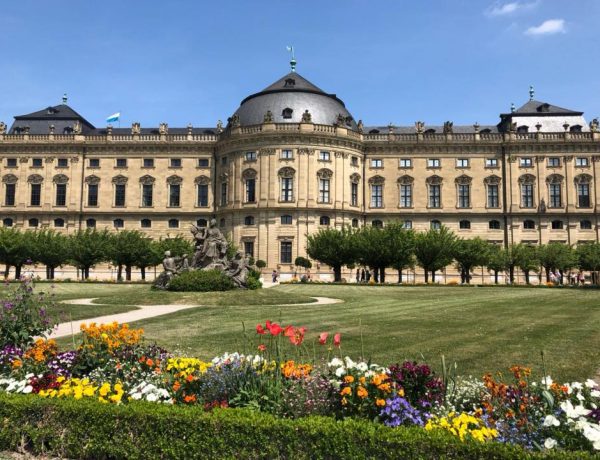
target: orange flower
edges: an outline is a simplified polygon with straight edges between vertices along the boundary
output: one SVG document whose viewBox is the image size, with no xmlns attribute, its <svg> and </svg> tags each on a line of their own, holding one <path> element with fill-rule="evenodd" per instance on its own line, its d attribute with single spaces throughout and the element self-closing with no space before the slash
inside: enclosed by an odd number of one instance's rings
<svg viewBox="0 0 600 460">
<path fill-rule="evenodd" d="M 345 387 L 341 390 L 340 394 L 343 396 L 347 395 L 351 395 L 352 391 L 350 387 Z"/>
<path fill-rule="evenodd" d="M 376 404 L 378 407 L 382 407 L 386 405 L 386 401 L 384 399 L 378 398 L 376 400 Z"/>
<path fill-rule="evenodd" d="M 191 403 L 195 402 L 197 398 L 196 397 L 195 395 L 186 395 L 184 398 L 184 402 L 187 403 Z"/>
<path fill-rule="evenodd" d="M 186 381 L 188 382 L 192 382 L 195 378 L 192 374 L 190 374 L 186 377 Z"/>
<path fill-rule="evenodd" d="M 177 392 L 180 388 L 181 387 L 181 383 L 179 381 L 175 381 L 175 384 L 174 382 L 172 389 L 173 387 L 173 391 Z"/>
<path fill-rule="evenodd" d="M 359 379 L 360 384 L 365 385 L 366 385 L 366 378 L 363 376 L 362 375 Z"/>
<path fill-rule="evenodd" d="M 367 397 L 368 396 L 368 392 L 364 387 L 360 386 L 359 386 L 357 390 L 357 395 L 361 398 L 363 399 Z"/>
<path fill-rule="evenodd" d="M 154 364 L 153 360 L 149 358 L 146 361 L 146 365 L 150 367 L 152 367 Z"/>
<path fill-rule="evenodd" d="M 344 381 L 347 383 L 353 383 L 355 379 L 354 378 L 352 375 L 347 375 L 344 377 Z"/>
</svg>

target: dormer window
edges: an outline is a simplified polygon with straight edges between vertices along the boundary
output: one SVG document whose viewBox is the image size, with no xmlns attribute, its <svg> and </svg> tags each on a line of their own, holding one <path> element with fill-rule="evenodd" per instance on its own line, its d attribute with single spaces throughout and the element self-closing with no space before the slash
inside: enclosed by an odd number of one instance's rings
<svg viewBox="0 0 600 460">
<path fill-rule="evenodd" d="M 377 129 L 373 129 L 369 131 L 369 134 L 378 134 L 381 132 Z"/>
<path fill-rule="evenodd" d="M 282 117 L 285 119 L 292 119 L 293 109 L 289 108 L 285 108 L 282 112 Z"/>
<path fill-rule="evenodd" d="M 544 103 L 537 107 L 537 111 L 545 113 L 550 112 L 550 106 L 548 103 Z"/>
<path fill-rule="evenodd" d="M 51 115 L 53 114 L 55 114 L 59 111 L 57 110 L 56 109 L 52 107 L 48 107 L 47 110 L 47 114 Z"/>
<path fill-rule="evenodd" d="M 528 133 L 528 126 L 524 125 L 517 127 L 517 133 L 519 133 L 523 134 Z"/>
<path fill-rule="evenodd" d="M 295 83 L 295 79 L 291 78 L 288 78 L 285 80 L 284 87 L 294 87 L 296 82 Z"/>
<path fill-rule="evenodd" d="M 480 130 L 480 133 L 483 134 L 487 134 L 491 133 L 491 129 L 487 128 Z"/>
<path fill-rule="evenodd" d="M 69 126 L 68 126 L 63 129 L 63 134 L 72 134 L 73 132 L 73 128 Z"/>
<path fill-rule="evenodd" d="M 435 129 L 428 129 L 424 131 L 424 134 L 427 135 L 431 135 L 436 133 Z"/>
<path fill-rule="evenodd" d="M 582 132 L 582 126 L 580 125 L 574 125 L 569 128 L 570 132 Z"/>
</svg>

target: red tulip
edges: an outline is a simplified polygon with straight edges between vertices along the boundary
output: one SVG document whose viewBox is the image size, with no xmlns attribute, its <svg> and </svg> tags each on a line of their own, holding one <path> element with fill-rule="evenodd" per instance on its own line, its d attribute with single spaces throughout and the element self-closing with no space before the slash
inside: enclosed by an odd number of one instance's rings
<svg viewBox="0 0 600 460">
<path fill-rule="evenodd" d="M 259 334 L 263 335 L 267 332 L 266 331 L 261 324 L 258 324 L 256 327 L 256 332 Z"/>
<path fill-rule="evenodd" d="M 286 337 L 290 337 L 294 335 L 294 327 L 290 325 L 287 325 L 284 330 L 284 334 Z"/>
<path fill-rule="evenodd" d="M 293 345 L 298 346 L 303 342 L 304 337 L 306 330 L 305 326 L 300 328 L 295 328 L 293 331 L 293 335 L 289 336 L 290 341 Z"/>
<path fill-rule="evenodd" d="M 276 324 L 278 323 L 273 323 L 268 325 L 269 326 L 269 333 L 270 331 L 271 335 L 276 336 L 280 334 L 283 330 L 280 325 Z"/>
<path fill-rule="evenodd" d="M 262 352 L 264 352 L 266 350 L 266 346 L 263 344 L 261 344 L 258 346 L 258 350 Z"/>
<path fill-rule="evenodd" d="M 336 333 L 334 336 L 333 345 L 337 347 L 340 347 L 341 341 L 341 335 L 340 333 Z"/>
<path fill-rule="evenodd" d="M 319 342 L 321 345 L 325 345 L 327 341 L 328 337 L 328 333 L 326 332 L 324 332 L 319 335 Z"/>
</svg>

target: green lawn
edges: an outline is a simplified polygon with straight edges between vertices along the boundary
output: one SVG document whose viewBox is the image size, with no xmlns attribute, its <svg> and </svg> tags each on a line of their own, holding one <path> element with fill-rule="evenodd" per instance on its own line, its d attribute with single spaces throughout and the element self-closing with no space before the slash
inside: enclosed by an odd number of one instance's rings
<svg viewBox="0 0 600 460">
<path fill-rule="evenodd" d="M 342 332 L 342 353 L 355 357 L 361 354 L 360 322 L 362 326 L 364 355 L 381 364 L 410 359 L 425 360 L 438 369 L 441 356 L 445 355 L 447 363 L 456 362 L 458 373 L 479 376 L 488 371 L 495 372 L 516 364 L 531 365 L 539 376 L 542 372 L 540 352 L 545 352 L 547 372 L 559 379 L 583 379 L 594 376 L 600 367 L 600 292 L 596 290 L 485 287 L 394 287 L 318 285 L 288 285 L 252 292 L 239 292 L 186 294 L 151 292 L 147 286 L 125 286 L 95 285 L 96 295 L 112 305 L 127 303 L 198 303 L 206 306 L 133 323 L 136 327 L 143 327 L 147 338 L 165 347 L 208 359 L 225 351 L 241 350 L 249 346 L 242 335 L 242 321 L 251 339 L 255 337 L 254 329 L 257 323 L 270 319 L 309 328 L 308 337 L 312 340 L 319 332 Z M 325 296 L 343 299 L 344 304 L 283 307 L 276 305 L 306 300 L 306 296 Z"/>
</svg>

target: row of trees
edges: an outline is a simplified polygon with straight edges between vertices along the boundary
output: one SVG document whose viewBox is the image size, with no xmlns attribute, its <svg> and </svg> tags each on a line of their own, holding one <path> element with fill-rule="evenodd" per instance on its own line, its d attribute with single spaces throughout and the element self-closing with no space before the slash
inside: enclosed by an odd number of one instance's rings
<svg viewBox="0 0 600 460">
<path fill-rule="evenodd" d="M 562 243 L 551 243 L 539 246 L 523 244 L 514 244 L 506 248 L 485 241 L 480 238 L 461 239 L 445 227 L 420 233 L 405 229 L 400 223 L 392 223 L 383 228 L 365 227 L 360 229 L 344 228 L 340 229 L 328 228 L 307 236 L 307 253 L 313 259 L 333 267 L 335 281 L 341 281 L 341 270 L 344 265 L 352 269 L 357 263 L 372 269 L 376 282 L 385 282 L 385 268 L 398 269 L 398 282 L 402 283 L 403 271 L 419 266 L 424 270 L 425 282 L 435 281 L 436 273 L 454 263 L 461 274 L 461 280 L 469 284 L 475 267 L 485 267 L 493 273 L 497 284 L 499 273 L 507 271 L 511 283 L 514 283 L 515 269 L 520 269 L 524 274 L 526 283 L 530 282 L 531 272 L 545 272 L 548 282 L 552 271 L 564 272 L 574 269 L 588 270 L 593 272 L 600 271 L 600 243 L 581 244 L 575 249 Z"/>
<path fill-rule="evenodd" d="M 171 238 L 153 240 L 138 231 L 125 230 L 114 233 L 92 229 L 83 230 L 67 236 L 52 230 L 19 231 L 13 228 L 2 227 L 0 231 L 0 263 L 5 265 L 4 277 L 8 278 L 11 267 L 15 267 L 15 277 L 19 278 L 24 265 L 39 263 L 46 266 L 46 278 L 53 279 L 56 268 L 66 264 L 72 265 L 81 270 L 83 278 L 89 278 L 90 268 L 99 263 L 110 262 L 118 269 L 118 280 L 122 279 L 123 268 L 127 280 L 131 280 L 132 267 L 141 269 L 141 278 L 145 279 L 146 268 L 160 265 L 164 257 L 164 252 L 168 250 L 175 256 L 186 254 L 192 255 L 194 250 L 193 243 L 179 236 Z"/>
</svg>

